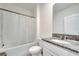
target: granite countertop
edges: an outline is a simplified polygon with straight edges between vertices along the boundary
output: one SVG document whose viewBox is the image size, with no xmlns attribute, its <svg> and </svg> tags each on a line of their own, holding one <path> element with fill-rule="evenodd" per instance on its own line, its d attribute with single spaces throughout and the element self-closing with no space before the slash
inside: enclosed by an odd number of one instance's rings
<svg viewBox="0 0 79 59">
<path fill-rule="evenodd" d="M 73 52 L 75 52 L 79 54 L 79 46 L 78 48 L 79 44 L 79 41 L 69 40 L 60 40 L 56 38 L 46 39 L 48 38 L 44 39 L 41 40 L 43 40 L 50 43 L 61 47 L 69 50 Z"/>
</svg>

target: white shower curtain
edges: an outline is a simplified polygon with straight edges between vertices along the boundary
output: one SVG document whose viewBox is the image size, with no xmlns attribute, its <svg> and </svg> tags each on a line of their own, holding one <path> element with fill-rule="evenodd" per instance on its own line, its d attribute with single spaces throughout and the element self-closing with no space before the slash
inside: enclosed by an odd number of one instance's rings
<svg viewBox="0 0 79 59">
<path fill-rule="evenodd" d="M 0 49 L 2 47 L 2 43 L 1 42 L 2 42 L 1 37 L 2 37 L 1 32 L 2 34 L 1 30 L 2 22 L 1 23 L 2 17 L 2 11 L 0 10 Z"/>
<path fill-rule="evenodd" d="M 0 39 L 4 41 L 3 42 L 5 46 L 3 47 L 11 47 L 20 45 L 28 43 L 35 41 L 36 37 L 36 22 L 35 18 L 33 18 L 21 15 L 9 12 L 5 11 L 2 11 L 2 19 L 0 19 L 1 20 L 3 21 L 2 25 L 3 23 L 3 32 L 1 33 L 3 37 L 3 38 Z M 0 16 L 0 18 L 1 18 L 1 17 Z"/>
</svg>

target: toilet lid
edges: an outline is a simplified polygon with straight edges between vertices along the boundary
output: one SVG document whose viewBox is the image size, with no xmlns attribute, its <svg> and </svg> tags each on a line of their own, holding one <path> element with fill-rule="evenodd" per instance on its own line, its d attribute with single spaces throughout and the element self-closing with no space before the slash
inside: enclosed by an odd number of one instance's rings
<svg viewBox="0 0 79 59">
<path fill-rule="evenodd" d="M 39 53 L 37 52 L 41 51 L 42 48 L 39 46 L 32 46 L 29 50 L 30 53 Z"/>
</svg>

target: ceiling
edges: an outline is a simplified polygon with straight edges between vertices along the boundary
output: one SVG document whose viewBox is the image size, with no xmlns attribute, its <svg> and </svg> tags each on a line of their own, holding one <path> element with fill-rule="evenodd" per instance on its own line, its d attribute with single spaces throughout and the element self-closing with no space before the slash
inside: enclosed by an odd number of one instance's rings
<svg viewBox="0 0 79 59">
<path fill-rule="evenodd" d="M 54 14 L 55 13 L 61 11 L 65 9 L 73 6 L 79 4 L 77 3 L 56 3 L 53 7 Z"/>
</svg>

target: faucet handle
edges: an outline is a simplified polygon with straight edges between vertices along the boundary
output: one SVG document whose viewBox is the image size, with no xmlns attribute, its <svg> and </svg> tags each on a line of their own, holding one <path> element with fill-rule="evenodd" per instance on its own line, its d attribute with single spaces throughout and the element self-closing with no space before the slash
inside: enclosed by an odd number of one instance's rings
<svg viewBox="0 0 79 59">
<path fill-rule="evenodd" d="M 64 40 L 66 40 L 68 36 L 64 36 Z"/>
</svg>

